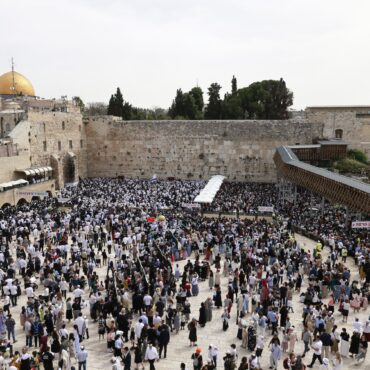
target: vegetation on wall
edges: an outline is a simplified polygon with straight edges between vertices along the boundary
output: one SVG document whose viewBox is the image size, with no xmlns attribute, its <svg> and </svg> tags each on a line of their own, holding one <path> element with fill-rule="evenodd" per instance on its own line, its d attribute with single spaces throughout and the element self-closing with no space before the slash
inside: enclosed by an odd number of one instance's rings
<svg viewBox="0 0 370 370">
<path fill-rule="evenodd" d="M 347 158 L 342 159 L 335 162 L 333 167 L 341 173 L 348 173 L 359 174 L 363 173 L 369 169 L 369 162 L 365 153 L 358 149 L 352 149 L 348 151 Z"/>
</svg>

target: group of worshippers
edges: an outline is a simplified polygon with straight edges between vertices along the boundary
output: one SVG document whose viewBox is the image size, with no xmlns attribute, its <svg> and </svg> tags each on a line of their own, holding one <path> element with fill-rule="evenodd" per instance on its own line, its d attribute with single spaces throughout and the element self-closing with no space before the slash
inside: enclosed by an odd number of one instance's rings
<svg viewBox="0 0 370 370">
<path fill-rule="evenodd" d="M 262 369 L 263 357 L 268 356 L 270 368 L 281 367 L 300 370 L 312 365 L 333 366 L 337 370 L 343 368 L 343 357 L 354 356 L 357 362 L 364 361 L 370 333 L 370 323 L 354 318 L 367 309 L 370 272 L 366 239 L 346 237 L 357 245 L 355 254 L 349 254 L 360 269 L 360 278 L 357 282 L 343 257 L 342 249 L 347 247 L 340 238 L 328 243 L 329 257 L 323 258 L 323 245 L 318 244 L 313 253 L 296 242 L 285 221 L 245 220 L 222 218 L 204 218 L 201 214 L 181 208 L 183 203 L 191 203 L 205 183 L 194 181 L 152 181 L 98 178 L 84 180 L 61 191 L 61 196 L 70 198 L 71 208 L 59 207 L 54 197 L 18 206 L 5 208 L 0 213 L 1 242 L 0 263 L 0 276 L 4 301 L 0 317 L 0 360 L 8 366 L 27 370 L 42 362 L 46 368 L 88 368 L 86 348 L 93 329 L 112 354 L 112 368 L 117 370 L 143 367 L 147 361 L 151 370 L 156 369 L 156 361 L 165 357 L 173 335 L 187 335 L 191 347 L 196 347 L 188 362 L 196 370 L 214 369 L 222 363 L 217 345 L 209 344 L 208 353 L 198 345 L 204 327 L 217 317 L 222 331 L 235 330 L 236 338 L 222 359 L 225 369 Z M 272 185 L 248 186 L 250 203 L 245 209 L 265 201 L 272 205 L 277 199 Z M 230 184 L 228 199 L 223 209 L 231 208 L 235 198 L 242 205 L 245 194 L 241 184 Z M 194 306 L 192 297 L 199 296 L 199 284 L 206 284 L 210 294 L 198 308 Z M 295 327 L 290 316 L 297 309 L 302 315 L 301 327 Z M 23 344 L 15 336 L 15 327 L 23 328 L 25 339 Z M 295 347 L 299 338 L 304 344 L 304 352 L 298 353 Z M 342 321 L 348 326 L 348 316 L 353 324 L 350 330 L 340 330 Z M 13 315 L 23 301 L 18 319 Z M 183 259 L 188 261 L 180 268 L 178 262 Z M 299 305 L 293 303 L 294 297 L 299 297 Z"/>
</svg>

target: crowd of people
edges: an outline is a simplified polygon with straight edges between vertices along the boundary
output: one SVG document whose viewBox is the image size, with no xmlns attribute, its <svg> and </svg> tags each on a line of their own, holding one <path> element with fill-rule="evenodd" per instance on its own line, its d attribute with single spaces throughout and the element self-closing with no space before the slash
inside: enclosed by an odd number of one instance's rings
<svg viewBox="0 0 370 370">
<path fill-rule="evenodd" d="M 341 234 L 331 226 L 339 217 L 327 203 L 320 220 L 322 230 L 330 230 L 326 245 L 319 241 L 312 250 L 295 239 L 292 224 L 303 228 L 310 224 L 304 216 L 306 202 L 314 196 L 304 191 L 295 204 L 280 202 L 275 185 L 226 183 L 208 210 L 222 211 L 233 210 L 235 205 L 246 212 L 261 205 L 273 205 L 277 216 L 270 222 L 263 219 L 206 218 L 200 213 L 182 206 L 192 202 L 205 183 L 195 181 L 154 181 L 97 178 L 83 180 L 62 190 L 60 196 L 69 199 L 70 207 L 60 207 L 54 197 L 0 210 L 1 249 L 0 254 L 0 276 L 3 302 L 0 312 L 0 365 L 6 369 L 28 370 L 42 366 L 46 369 L 89 369 L 91 354 L 89 344 L 94 337 L 99 339 L 99 351 L 111 353 L 111 365 L 114 370 L 142 369 L 148 364 L 150 370 L 166 368 L 168 348 L 179 345 L 175 338 L 186 338 L 193 353 L 172 363 L 172 368 L 202 370 L 223 369 L 272 369 L 283 368 L 297 370 L 319 366 L 323 369 L 344 369 L 349 366 L 348 357 L 353 355 L 355 364 L 366 361 L 367 344 L 370 339 L 370 321 L 366 320 L 369 294 L 370 264 L 366 234 L 352 234 L 340 228 Z M 203 336 L 209 326 L 233 339 L 226 351 L 223 342 L 204 344 L 207 338 Z"/>
</svg>

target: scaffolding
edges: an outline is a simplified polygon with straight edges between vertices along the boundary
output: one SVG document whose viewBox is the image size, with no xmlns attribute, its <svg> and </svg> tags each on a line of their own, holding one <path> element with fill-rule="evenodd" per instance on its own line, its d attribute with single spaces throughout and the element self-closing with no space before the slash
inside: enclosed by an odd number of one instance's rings
<svg viewBox="0 0 370 370">
<path fill-rule="evenodd" d="M 294 204 L 296 200 L 297 196 L 297 186 L 293 183 L 289 181 L 282 177 L 279 177 L 278 180 L 277 184 L 278 190 L 279 201 L 283 203 L 288 202 L 292 203 Z"/>
</svg>

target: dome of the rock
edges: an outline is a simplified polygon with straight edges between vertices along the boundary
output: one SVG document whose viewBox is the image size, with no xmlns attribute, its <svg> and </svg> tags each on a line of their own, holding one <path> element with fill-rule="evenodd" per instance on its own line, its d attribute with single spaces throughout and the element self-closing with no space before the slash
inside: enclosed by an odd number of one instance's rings
<svg viewBox="0 0 370 370">
<path fill-rule="evenodd" d="M 19 73 L 14 71 L 14 72 L 10 71 L 0 76 L 0 95 L 12 96 L 12 95 L 35 96 L 35 91 L 30 81 L 26 77 Z"/>
</svg>

